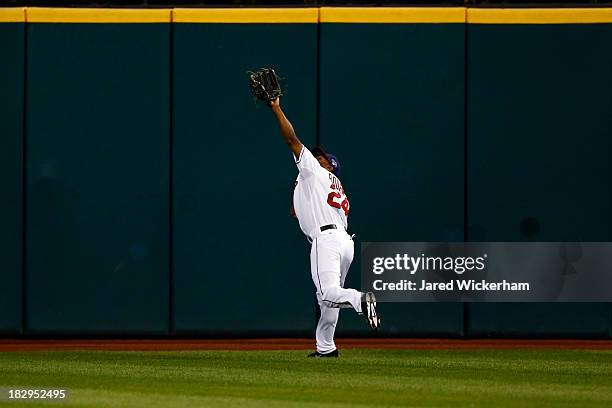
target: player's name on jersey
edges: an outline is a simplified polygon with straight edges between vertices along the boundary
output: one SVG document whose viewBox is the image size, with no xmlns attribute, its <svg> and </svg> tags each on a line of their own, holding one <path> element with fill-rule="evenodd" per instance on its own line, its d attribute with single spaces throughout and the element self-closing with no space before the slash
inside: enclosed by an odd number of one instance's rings
<svg viewBox="0 0 612 408">
<path fill-rule="evenodd" d="M 384 282 L 380 280 L 373 281 L 373 289 L 377 291 L 423 291 L 427 292 L 446 291 L 530 291 L 530 284 L 527 282 L 512 282 L 504 280 L 495 282 L 491 282 L 484 280 L 451 280 L 447 282 L 432 282 L 425 280 L 421 280 L 420 282 L 416 282 L 404 279 L 396 282 Z"/>
<path fill-rule="evenodd" d="M 336 190 L 340 192 L 341 194 L 345 194 L 344 190 L 341 183 L 339 179 L 331 173 L 330 172 L 328 176 L 331 183 L 330 187 L 332 190 Z"/>
</svg>

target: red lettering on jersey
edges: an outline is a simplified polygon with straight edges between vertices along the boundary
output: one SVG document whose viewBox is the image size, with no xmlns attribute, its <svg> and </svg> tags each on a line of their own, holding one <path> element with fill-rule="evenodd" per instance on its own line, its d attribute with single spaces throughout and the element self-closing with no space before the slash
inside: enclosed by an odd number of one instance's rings
<svg viewBox="0 0 612 408">
<path fill-rule="evenodd" d="M 332 183 L 331 183 L 330 187 L 332 190 L 336 190 L 338 191 L 342 194 L 344 194 L 344 191 L 341 183 L 338 178 L 337 178 L 331 174 L 329 174 L 329 178 Z"/>
<path fill-rule="evenodd" d="M 340 183 L 339 179 L 330 173 L 329 175 L 329 179 L 331 182 L 330 189 L 337 190 L 330 192 L 327 199 L 327 203 L 331 206 L 335 208 L 342 209 L 347 217 L 350 206 L 341 183 Z M 341 202 L 334 200 L 336 199 L 340 199 L 345 196 Z"/>
<path fill-rule="evenodd" d="M 341 209 L 345 212 L 345 216 L 348 216 L 349 209 L 350 207 L 349 202 L 347 197 L 346 196 L 342 202 L 335 201 L 336 198 L 342 198 L 342 194 L 333 191 L 331 192 L 330 192 L 327 199 L 327 203 L 331 206 L 335 208 Z"/>
<path fill-rule="evenodd" d="M 330 192 L 327 199 L 327 203 L 332 207 L 340 209 L 341 207 L 341 203 L 334 201 L 334 198 L 341 198 L 341 194 L 331 191 L 333 192 Z"/>
<path fill-rule="evenodd" d="M 341 206 L 345 213 L 345 216 L 348 216 L 349 208 L 350 207 L 349 203 L 348 198 L 345 197 L 345 198 L 341 204 Z"/>
</svg>

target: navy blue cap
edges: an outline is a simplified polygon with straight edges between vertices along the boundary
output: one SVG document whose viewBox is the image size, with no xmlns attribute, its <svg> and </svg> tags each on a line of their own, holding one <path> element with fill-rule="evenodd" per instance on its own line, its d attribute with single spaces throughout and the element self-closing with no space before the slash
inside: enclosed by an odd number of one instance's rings
<svg viewBox="0 0 612 408">
<path fill-rule="evenodd" d="M 329 161 L 333 168 L 332 173 L 337 176 L 339 176 L 341 167 L 339 161 L 336 156 L 328 153 L 326 155 Z"/>
<path fill-rule="evenodd" d="M 339 176 L 341 167 L 338 158 L 334 155 L 326 152 L 319 146 L 317 146 L 312 149 L 312 154 L 316 157 L 321 155 L 327 158 L 333 169 L 332 168 L 332 173 L 337 176 Z"/>
</svg>

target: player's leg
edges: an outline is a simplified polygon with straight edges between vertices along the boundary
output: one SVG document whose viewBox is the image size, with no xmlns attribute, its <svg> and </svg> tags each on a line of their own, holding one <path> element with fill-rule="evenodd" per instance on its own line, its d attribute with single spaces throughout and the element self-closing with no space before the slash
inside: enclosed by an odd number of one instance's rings
<svg viewBox="0 0 612 408">
<path fill-rule="evenodd" d="M 321 235 L 313 240 L 311 251 L 311 273 L 314 284 L 321 299 L 328 307 L 335 308 L 353 307 L 358 313 L 361 313 L 361 292 L 354 289 L 346 289 L 341 286 L 341 260 L 346 244 L 342 235 L 334 233 Z"/>
<path fill-rule="evenodd" d="M 370 326 L 373 330 L 377 330 L 380 326 L 380 318 L 377 314 L 376 309 L 376 299 L 372 293 L 362 293 L 361 305 L 362 312 L 366 318 Z M 344 283 L 354 256 L 354 241 L 347 234 L 341 255 L 341 286 L 344 287 Z"/>
<path fill-rule="evenodd" d="M 347 235 L 346 239 L 344 240 L 344 244 L 342 250 L 340 261 L 341 280 L 340 281 L 341 286 L 344 287 L 345 280 L 354 257 L 354 241 Z"/>
<path fill-rule="evenodd" d="M 327 306 L 321 299 L 319 294 L 316 295 L 319 302 L 320 310 L 321 314 L 316 329 L 316 351 L 322 354 L 327 354 L 337 349 L 334 341 L 334 336 L 340 310 L 339 308 L 332 308 Z"/>
<path fill-rule="evenodd" d="M 322 301 L 321 296 L 317 293 L 317 297 L 319 304 L 321 313 L 316 330 L 316 345 L 318 353 L 327 354 L 337 349 L 334 341 L 335 330 L 337 325 L 340 309 L 336 307 L 329 307 Z M 340 256 L 340 286 L 344 288 L 344 283 L 354 255 L 353 242 L 351 239 L 350 242 L 345 243 L 342 248 Z"/>
</svg>

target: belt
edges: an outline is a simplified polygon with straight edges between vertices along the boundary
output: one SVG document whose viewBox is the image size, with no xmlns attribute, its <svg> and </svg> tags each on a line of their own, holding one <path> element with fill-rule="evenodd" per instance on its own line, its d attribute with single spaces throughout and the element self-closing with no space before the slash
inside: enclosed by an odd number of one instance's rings
<svg viewBox="0 0 612 408">
<path fill-rule="evenodd" d="M 333 224 L 329 224 L 329 225 L 322 226 L 320 227 L 320 231 L 323 232 L 327 230 L 334 229 L 338 229 L 337 225 Z"/>
<path fill-rule="evenodd" d="M 330 224 L 328 225 L 322 226 L 319 228 L 320 232 L 322 232 L 333 229 L 341 229 L 345 231 L 344 227 L 339 227 L 338 225 L 334 224 Z M 313 237 L 307 236 L 308 241 L 311 242 L 313 241 L 317 234 L 313 234 Z M 350 236 L 350 237 L 352 240 L 355 235 L 354 234 Z"/>
</svg>

